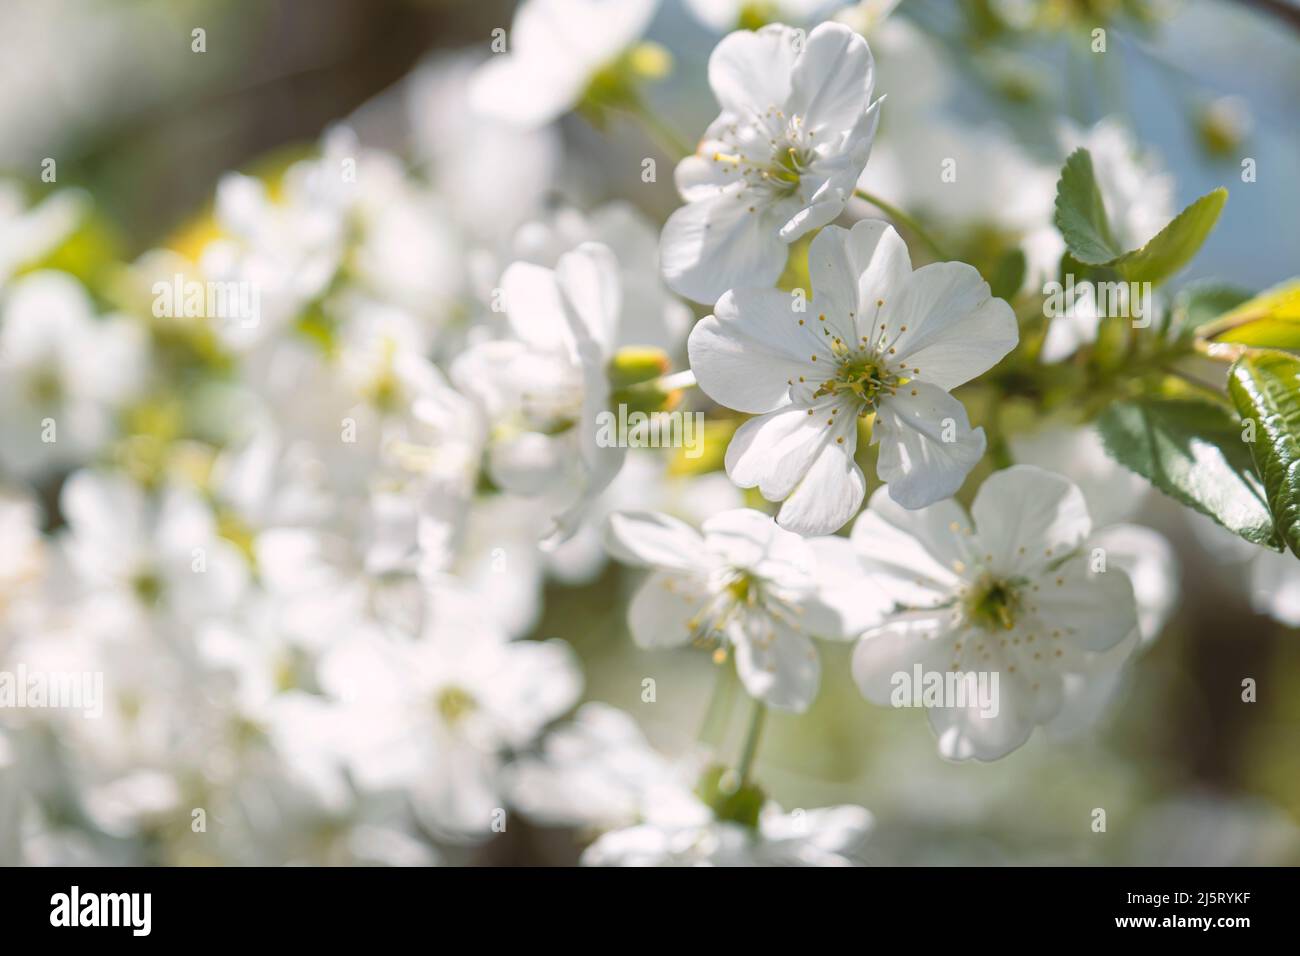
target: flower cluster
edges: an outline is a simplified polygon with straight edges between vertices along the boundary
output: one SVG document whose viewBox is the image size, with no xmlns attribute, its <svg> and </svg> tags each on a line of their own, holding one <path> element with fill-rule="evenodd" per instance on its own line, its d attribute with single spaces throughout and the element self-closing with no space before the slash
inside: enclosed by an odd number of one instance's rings
<svg viewBox="0 0 1300 956">
<path fill-rule="evenodd" d="M 627 119 L 640 119 L 657 145 L 629 182 L 673 145 L 645 87 L 672 67 L 667 50 L 643 40 L 657 12 L 653 0 L 523 0 L 507 37 L 486 56 L 438 56 L 401 85 L 410 126 L 401 144 L 367 145 L 349 122 L 330 128 L 310 155 L 262 178 L 231 172 L 217 182 L 211 215 L 130 262 L 90 269 L 61 254 L 94 217 L 88 197 L 63 191 L 32 203 L 16 184 L 0 198 L 0 862 L 422 864 L 475 862 L 516 826 L 566 828 L 583 865 L 848 865 L 870 859 L 873 814 L 823 787 L 823 809 L 791 808 L 803 795 L 757 756 L 769 712 L 831 723 L 844 717 L 820 706 L 840 671 L 853 708 L 924 706 L 936 741 L 925 756 L 997 762 L 1037 737 L 1055 739 L 1093 727 L 1175 604 L 1177 571 L 1168 543 L 1133 520 L 1146 483 L 1112 467 L 1082 409 L 1137 390 L 1098 359 L 1108 317 L 1085 307 L 1040 324 L 1032 290 L 1072 259 L 1052 220 L 1054 178 L 983 133 L 969 137 L 971 161 L 1019 180 L 1016 208 L 993 201 L 994 184 L 962 178 L 936 210 L 908 164 L 936 133 L 922 89 L 895 79 L 912 62 L 942 87 L 934 44 L 879 3 L 812 23 L 827 4 L 690 4 L 705 24 L 730 28 L 708 56 L 707 82 L 720 112 L 674 160 L 672 211 L 659 221 L 581 180 L 569 113 L 639 147 Z M 1136 250 L 1172 217 L 1168 176 L 1116 125 L 1059 131 L 1062 153 L 1084 147 L 1095 172 L 1099 240 Z M 1269 576 L 1295 572 L 1261 562 L 1253 572 L 1271 614 L 1300 619 Z M 1010 436 L 998 405 L 1015 401 L 1032 421 Z M 758 7 L 781 8 L 797 26 L 752 23 Z M 695 698 L 697 672 L 715 675 L 713 704 Z M 1054 399 L 1053 378 L 1083 383 L 1070 399 Z M 1162 374 L 1168 353 L 1155 350 L 1141 373 Z M 1162 329 L 1153 350 L 1182 341 Z M 680 723 L 706 725 L 692 744 Z"/>
</svg>

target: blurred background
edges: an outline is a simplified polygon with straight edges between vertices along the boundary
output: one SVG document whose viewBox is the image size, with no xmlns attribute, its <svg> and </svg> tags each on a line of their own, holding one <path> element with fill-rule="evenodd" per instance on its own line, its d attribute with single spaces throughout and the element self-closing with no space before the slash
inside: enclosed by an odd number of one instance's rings
<svg viewBox="0 0 1300 956">
<path fill-rule="evenodd" d="M 1165 629 L 1129 670 L 1097 729 L 1064 742 L 1036 733 L 1027 746 L 992 765 L 945 763 L 919 714 L 875 708 L 861 700 L 848 673 L 850 647 L 822 644 L 824 685 L 812 712 L 801 717 L 772 714 L 758 764 L 765 786 L 786 806 L 860 802 L 877 816 L 865 859 L 871 863 L 1300 864 L 1300 634 L 1279 605 L 1286 589 L 1300 588 L 1294 569 L 1261 573 L 1254 554 L 1157 494 L 1105 476 L 1092 492 L 1169 538 L 1180 593 Z M 365 144 L 417 158 L 475 149 L 476 140 L 446 116 L 465 112 L 452 87 L 423 82 L 445 63 L 485 57 L 490 31 L 510 24 L 513 3 L 470 0 L 11 0 L 0 6 L 0 173 L 39 199 L 41 160 L 57 158 L 59 187 L 82 188 L 94 208 L 62 263 L 72 271 L 109 259 L 130 260 L 155 247 L 190 248 L 208 226 L 216 181 L 231 169 L 269 177 L 313 151 L 328 126 L 346 119 Z M 1285 2 L 1077 0 L 1073 2 L 905 0 L 890 16 L 920 36 L 926 56 L 890 56 L 892 38 L 868 36 L 881 63 L 877 89 L 890 97 L 881 131 L 882 172 L 908 104 L 922 101 L 949 133 L 950 148 L 994 135 L 1048 170 L 1050 187 L 1060 161 L 1052 142 L 1060 122 L 1085 126 L 1120 114 L 1173 178 L 1177 209 L 1221 183 L 1231 195 L 1218 228 L 1178 283 L 1213 277 L 1258 290 L 1296 274 L 1300 254 L 1300 8 Z M 688 749 L 704 715 L 714 676 L 704 654 L 648 654 L 634 649 L 623 620 L 638 575 L 611 563 L 585 583 L 547 582 L 534 635 L 570 641 L 583 661 L 587 697 L 629 710 L 662 751 Z M 639 128 L 618 119 L 601 131 L 572 114 L 558 123 L 559 153 L 546 188 L 583 208 L 624 197 L 659 224 L 677 204 L 669 175 L 646 185 L 635 174 L 637 156 L 661 156 Z M 665 0 L 647 36 L 672 52 L 674 71 L 649 91 L 659 116 L 688 140 L 716 113 L 703 68 L 718 36 L 675 0 Z M 520 825 L 465 858 L 475 863 L 573 862 L 582 845 L 571 834 Z M 994 158 L 991 174 L 972 186 L 986 206 L 1015 206 L 1023 184 Z M 1107 69 L 1094 69 L 1081 25 L 1097 22 L 1108 30 Z M 59 527 L 57 480 L 41 489 L 49 530 Z M 661 689 L 655 704 L 641 702 L 641 680 L 650 675 Z M 1241 181 L 1242 156 L 1256 160 L 1257 181 Z M 191 52 L 191 30 L 206 30 L 206 53 Z M 1106 808 L 1107 832 L 1093 833 L 1091 811 Z M 1245 678 L 1257 681 L 1257 702 L 1241 700 Z M 729 731 L 740 733 L 740 704 Z"/>
</svg>

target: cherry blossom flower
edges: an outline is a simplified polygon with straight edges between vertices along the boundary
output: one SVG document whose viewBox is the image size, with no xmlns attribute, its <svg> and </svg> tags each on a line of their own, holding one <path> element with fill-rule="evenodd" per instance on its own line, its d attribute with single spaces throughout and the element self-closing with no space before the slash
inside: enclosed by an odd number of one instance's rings
<svg viewBox="0 0 1300 956">
<path fill-rule="evenodd" d="M 948 392 L 993 367 L 1019 340 L 1011 307 L 993 296 L 975 268 L 963 263 L 932 263 L 913 272 L 906 247 L 892 226 L 866 219 L 849 230 L 826 226 L 813 241 L 809 261 L 813 287 L 812 301 L 801 311 L 799 298 L 774 289 L 736 289 L 722 296 L 713 313 L 694 327 L 689 342 L 690 363 L 703 390 L 719 404 L 759 416 L 740 426 L 725 456 L 727 472 L 740 487 L 757 487 L 766 499 L 784 502 L 776 520 L 784 527 L 807 535 L 833 532 L 856 515 L 865 494 L 865 479 L 855 460 L 859 420 L 875 414 L 871 442 L 880 446 L 877 469 L 894 500 L 908 508 L 920 508 L 954 494 L 986 448 L 983 428 L 971 428 L 964 406 Z"/>
<path fill-rule="evenodd" d="M 708 128 L 696 153 L 680 161 L 675 174 L 677 188 L 686 204 L 671 215 L 661 235 L 660 254 L 664 275 L 671 289 L 698 302 L 712 302 L 730 288 L 772 285 L 785 267 L 788 244 L 834 220 L 844 208 L 867 161 L 878 119 L 880 100 L 872 102 L 873 62 L 867 42 L 844 25 L 825 23 L 808 34 L 780 25 L 733 33 L 721 40 L 710 58 L 708 79 L 723 110 Z"/>
<path fill-rule="evenodd" d="M 933 673 L 998 673 L 997 713 L 984 713 L 971 701 L 928 709 L 941 754 L 950 759 L 997 760 L 1024 744 L 1036 725 L 1048 723 L 1060 714 L 1069 684 L 1087 676 L 1097 659 L 1136 633 L 1139 623 L 1133 585 L 1124 570 L 1098 563 L 1089 538 L 1091 523 L 1081 491 L 1068 480 L 1032 466 L 1016 466 L 993 474 L 981 487 L 968 514 L 956 501 L 943 501 L 921 511 L 906 511 L 879 491 L 853 528 L 852 543 L 870 580 L 896 603 L 884 623 L 865 632 L 854 653 L 853 673 L 863 695 L 876 704 L 890 704 L 896 673 L 911 673 L 916 666 Z"/>
<path fill-rule="evenodd" d="M 599 81 L 604 71 L 614 70 L 620 57 L 633 47 L 647 27 L 658 5 L 658 0 L 526 0 L 519 7 L 512 25 L 509 52 L 497 53 L 478 68 L 470 87 L 470 107 L 481 115 L 527 127 L 543 126 L 579 104 L 593 83 Z"/>
<path fill-rule="evenodd" d="M 809 542 L 777 526 L 768 516 L 748 508 L 721 513 L 703 523 L 702 533 L 665 514 L 619 513 L 610 518 L 608 543 L 611 553 L 620 560 L 654 569 L 629 608 L 629 624 L 635 641 L 644 648 L 673 648 L 691 644 L 716 644 L 718 660 L 733 650 L 739 676 L 750 695 L 774 707 L 802 712 L 812 703 L 820 684 L 820 663 L 810 635 L 837 640 L 850 636 L 833 595 L 819 593 L 819 553 L 827 558 L 827 577 L 836 563 L 845 563 L 840 541 Z"/>
</svg>

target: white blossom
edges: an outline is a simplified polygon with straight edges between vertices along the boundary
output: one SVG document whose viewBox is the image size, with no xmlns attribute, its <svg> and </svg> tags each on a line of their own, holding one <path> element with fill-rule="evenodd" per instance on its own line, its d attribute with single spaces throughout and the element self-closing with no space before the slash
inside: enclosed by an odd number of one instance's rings
<svg viewBox="0 0 1300 956">
<path fill-rule="evenodd" d="M 806 534 L 825 534 L 840 528 L 856 514 L 865 494 L 865 478 L 855 460 L 860 420 L 874 415 L 871 442 L 880 446 L 877 469 L 893 499 L 908 508 L 920 508 L 954 494 L 986 448 L 983 428 L 971 428 L 964 406 L 948 392 L 994 366 L 1018 341 L 1017 325 L 1009 305 L 993 296 L 975 268 L 963 263 L 934 263 L 913 271 L 905 244 L 890 225 L 866 219 L 849 230 L 826 226 L 813 241 L 808 261 L 814 289 L 805 309 L 795 296 L 772 289 L 736 289 L 721 297 L 713 314 L 696 325 L 689 342 L 691 365 L 703 390 L 719 404 L 756 415 L 736 432 L 726 453 L 727 474 L 742 487 L 757 487 L 766 499 L 784 502 L 776 520 L 784 527 Z"/>
</svg>

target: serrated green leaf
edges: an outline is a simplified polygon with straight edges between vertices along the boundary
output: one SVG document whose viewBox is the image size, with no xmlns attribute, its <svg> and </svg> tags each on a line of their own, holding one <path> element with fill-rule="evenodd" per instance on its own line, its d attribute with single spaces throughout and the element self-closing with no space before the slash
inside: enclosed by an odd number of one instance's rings
<svg viewBox="0 0 1300 956">
<path fill-rule="evenodd" d="M 1070 155 L 1063 167 L 1057 186 L 1055 222 L 1062 235 L 1071 256 L 1080 262 L 1089 265 L 1106 265 L 1126 252 L 1117 246 L 1112 236 L 1101 194 L 1096 182 L 1090 153 L 1081 147 Z"/>
<path fill-rule="evenodd" d="M 1274 351 L 1248 352 L 1235 363 L 1229 374 L 1229 393 L 1243 420 L 1253 419 L 1256 429 L 1255 440 L 1249 443 L 1256 469 L 1261 477 L 1275 525 L 1292 552 L 1300 558 L 1300 359 L 1286 353 Z"/>
<path fill-rule="evenodd" d="M 1214 321 L 1198 329 L 1198 335 L 1217 341 L 1284 349 L 1300 349 L 1300 279 L 1293 279 L 1243 302 L 1219 315 Z"/>
<path fill-rule="evenodd" d="M 1139 249 L 1125 251 L 1113 236 L 1089 152 L 1081 147 L 1066 160 L 1057 187 L 1055 222 L 1065 241 L 1069 254 L 1081 264 L 1113 268 L 1129 281 L 1162 282 L 1180 269 L 1194 256 L 1217 221 L 1227 198 L 1227 191 L 1221 187 L 1201 197 L 1184 209 L 1169 223 Z"/>
<path fill-rule="evenodd" d="M 1159 283 L 1178 271 L 1193 258 L 1216 223 L 1227 199 L 1227 190 L 1220 187 L 1198 199 L 1187 207 L 1155 236 L 1139 249 L 1124 255 L 1110 264 L 1130 281 Z"/>
<path fill-rule="evenodd" d="M 1166 494 L 1214 519 L 1224 527 L 1247 540 L 1277 550 L 1282 550 L 1266 501 L 1265 490 L 1255 472 L 1251 455 L 1242 440 L 1242 426 L 1224 406 L 1206 401 L 1183 399 L 1149 399 L 1114 403 L 1097 422 L 1107 452 L 1120 463 L 1151 481 Z"/>
</svg>

